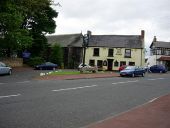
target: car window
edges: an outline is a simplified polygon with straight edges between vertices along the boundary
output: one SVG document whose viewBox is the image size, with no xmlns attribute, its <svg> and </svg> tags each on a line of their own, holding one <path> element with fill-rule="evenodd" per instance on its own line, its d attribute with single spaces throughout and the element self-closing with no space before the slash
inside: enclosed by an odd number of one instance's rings
<svg viewBox="0 0 170 128">
<path fill-rule="evenodd" d="M 1 68 L 2 67 L 6 67 L 7 66 L 3 63 L 0 63 Z"/>
</svg>

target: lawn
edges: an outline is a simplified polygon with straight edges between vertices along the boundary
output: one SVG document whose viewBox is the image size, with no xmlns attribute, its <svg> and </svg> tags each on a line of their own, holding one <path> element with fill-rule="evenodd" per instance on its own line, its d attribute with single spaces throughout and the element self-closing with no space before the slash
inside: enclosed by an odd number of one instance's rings
<svg viewBox="0 0 170 128">
<path fill-rule="evenodd" d="M 78 71 L 55 71 L 53 72 L 49 72 L 50 75 L 76 75 L 81 73 Z"/>
</svg>

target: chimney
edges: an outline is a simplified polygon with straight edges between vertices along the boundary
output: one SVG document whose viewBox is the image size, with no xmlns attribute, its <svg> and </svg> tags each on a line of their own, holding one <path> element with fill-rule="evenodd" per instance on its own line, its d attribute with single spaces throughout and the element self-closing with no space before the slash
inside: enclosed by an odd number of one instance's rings
<svg viewBox="0 0 170 128">
<path fill-rule="evenodd" d="M 90 37 L 92 34 L 92 32 L 88 30 L 87 33 L 88 36 Z"/>
<path fill-rule="evenodd" d="M 156 36 L 154 36 L 153 42 L 156 42 L 157 40 Z"/>
<path fill-rule="evenodd" d="M 145 31 L 143 30 L 141 30 L 141 38 L 144 39 L 145 35 Z"/>
</svg>

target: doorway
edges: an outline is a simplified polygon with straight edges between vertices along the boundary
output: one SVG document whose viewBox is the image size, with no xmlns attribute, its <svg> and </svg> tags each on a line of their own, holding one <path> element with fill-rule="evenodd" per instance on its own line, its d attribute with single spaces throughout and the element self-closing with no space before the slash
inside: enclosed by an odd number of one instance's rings
<svg viewBox="0 0 170 128">
<path fill-rule="evenodd" d="M 113 65 L 113 59 L 107 59 L 108 63 L 108 71 L 112 71 Z"/>
</svg>

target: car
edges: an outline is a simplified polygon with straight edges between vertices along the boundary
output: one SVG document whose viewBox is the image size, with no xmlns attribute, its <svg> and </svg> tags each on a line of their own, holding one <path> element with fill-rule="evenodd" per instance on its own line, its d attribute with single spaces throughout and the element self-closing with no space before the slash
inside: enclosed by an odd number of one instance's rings
<svg viewBox="0 0 170 128">
<path fill-rule="evenodd" d="M 156 73 L 165 73 L 169 70 L 163 65 L 154 65 L 152 66 L 151 66 L 149 70 L 151 71 L 149 72 Z"/>
<path fill-rule="evenodd" d="M 4 63 L 2 62 L 0 62 L 0 75 L 6 75 L 4 74 L 11 75 L 12 73 L 12 68 L 8 66 Z"/>
<path fill-rule="evenodd" d="M 78 67 L 78 71 L 82 72 L 86 71 L 90 71 L 94 72 L 94 73 L 98 71 L 98 70 L 97 66 L 91 66 L 87 64 L 84 64 L 84 67 L 82 62 Z"/>
<path fill-rule="evenodd" d="M 58 67 L 58 65 L 51 62 L 45 62 L 45 63 L 38 65 L 35 66 L 35 69 L 38 70 L 56 70 Z"/>
<path fill-rule="evenodd" d="M 127 65 L 123 65 L 119 67 L 119 72 L 127 67 Z"/>
<path fill-rule="evenodd" d="M 143 68 L 136 66 L 127 66 L 126 68 L 121 71 L 120 72 L 120 76 L 129 76 L 133 77 L 138 76 L 143 76 L 144 77 L 145 76 L 145 72 L 144 68 Z"/>
</svg>

